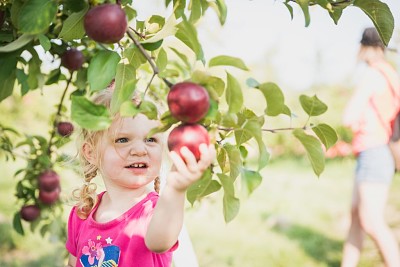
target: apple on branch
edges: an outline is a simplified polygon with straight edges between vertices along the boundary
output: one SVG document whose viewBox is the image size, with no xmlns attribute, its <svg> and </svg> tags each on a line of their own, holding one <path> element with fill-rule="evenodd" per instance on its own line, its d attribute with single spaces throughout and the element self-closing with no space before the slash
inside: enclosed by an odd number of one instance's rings
<svg viewBox="0 0 400 267">
<path fill-rule="evenodd" d="M 39 206 L 35 205 L 24 205 L 20 210 L 20 215 L 23 220 L 30 222 L 35 220 L 40 216 L 41 212 Z"/>
<path fill-rule="evenodd" d="M 38 176 L 38 186 L 39 190 L 48 192 L 53 191 L 57 188 L 60 187 L 60 179 L 57 173 L 52 170 L 47 170 L 43 172 Z"/>
<path fill-rule="evenodd" d="M 203 143 L 209 146 L 210 140 L 207 130 L 200 124 L 181 124 L 175 128 L 171 131 L 168 137 L 168 149 L 177 153 L 182 157 L 180 151 L 183 146 L 186 146 L 194 155 L 197 161 L 200 159 L 199 145 Z"/>
<path fill-rule="evenodd" d="M 189 123 L 194 123 L 199 121 L 204 118 L 208 111 L 210 106 L 210 101 L 208 92 L 205 88 L 195 83 L 189 82 L 181 82 L 173 85 L 170 90 L 167 97 L 168 106 L 172 116 L 177 119 L 184 122 Z"/>
<path fill-rule="evenodd" d="M 57 131 L 61 136 L 66 137 L 70 136 L 73 132 L 74 128 L 73 124 L 69 122 L 58 122 L 57 125 Z"/>
<path fill-rule="evenodd" d="M 127 24 L 128 26 L 126 15 L 125 13 L 118 4 L 104 4 L 91 8 L 86 14 L 84 20 L 84 28 L 88 36 L 92 39 L 98 42 L 103 43 L 109 44 L 116 43 L 122 39 L 124 35 L 127 30 Z"/>
<path fill-rule="evenodd" d="M 71 48 L 64 52 L 62 56 L 61 57 L 61 64 L 65 67 L 70 71 L 72 72 L 73 71 L 80 69 L 85 61 L 85 59 L 81 51 L 80 51 L 75 48 Z"/>
</svg>

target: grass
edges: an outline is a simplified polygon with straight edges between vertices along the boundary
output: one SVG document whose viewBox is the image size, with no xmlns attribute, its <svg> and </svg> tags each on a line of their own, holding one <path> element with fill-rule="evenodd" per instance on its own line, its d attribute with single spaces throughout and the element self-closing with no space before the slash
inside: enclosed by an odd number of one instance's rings
<svg viewBox="0 0 400 267">
<path fill-rule="evenodd" d="M 349 211 L 354 163 L 352 159 L 328 161 L 324 172 L 319 178 L 314 175 L 308 162 L 304 159 L 292 160 L 286 159 L 271 162 L 262 173 L 264 179 L 259 188 L 249 197 L 242 198 L 240 211 L 237 217 L 227 224 L 223 221 L 222 206 L 222 194 L 216 194 L 209 196 L 200 203 L 196 203 L 194 208 L 187 207 L 185 222 L 192 240 L 201 267 L 232 267 L 247 266 L 251 267 L 280 266 L 334 267 L 340 265 L 342 245 L 347 232 L 349 221 Z M 50 242 L 39 235 L 29 233 L 23 237 L 14 232 L 11 225 L 12 216 L 16 209 L 13 195 L 14 185 L 12 179 L 0 179 L 0 255 L 0 266 L 8 267 L 29 266 L 54 267 L 63 266 L 65 254 L 64 240 L 54 240 Z M 400 241 L 400 216 L 397 212 L 400 208 L 400 196 L 396 193 L 400 188 L 400 179 L 396 175 L 391 191 L 386 215 Z M 360 265 L 362 267 L 372 267 L 383 266 L 375 246 L 371 241 L 367 238 Z M 0 164 L 4 172 L 2 177 L 12 177 L 13 170 L 19 166 Z M 64 182 L 65 193 L 78 181 L 73 177 Z M 68 213 L 70 207 L 66 205 L 64 212 Z M 64 177 L 74 176 L 70 173 Z"/>
<path fill-rule="evenodd" d="M 348 159 L 328 162 L 324 173 L 318 179 L 312 172 L 306 161 L 302 160 L 295 161 L 291 160 L 277 161 L 267 166 L 263 174 L 263 183 L 252 196 L 242 202 L 239 215 L 231 222 L 226 225 L 223 221 L 220 199 L 210 199 L 201 204 L 199 208 L 191 209 L 187 212 L 186 221 L 201 267 L 216 266 L 220 267 L 241 266 L 261 267 L 270 266 L 305 266 L 309 267 L 340 266 L 342 248 L 349 224 L 349 207 L 350 203 L 354 160 Z M 400 220 L 393 217 L 399 208 L 400 198 L 395 193 L 400 187 L 399 177 L 396 178 L 391 191 L 387 216 L 391 224 L 398 233 L 400 229 Z M 381 266 L 381 262 L 377 251 L 371 240 L 367 239 L 360 266 L 366 267 Z M 400 241 L 400 234 L 396 236 Z"/>
</svg>

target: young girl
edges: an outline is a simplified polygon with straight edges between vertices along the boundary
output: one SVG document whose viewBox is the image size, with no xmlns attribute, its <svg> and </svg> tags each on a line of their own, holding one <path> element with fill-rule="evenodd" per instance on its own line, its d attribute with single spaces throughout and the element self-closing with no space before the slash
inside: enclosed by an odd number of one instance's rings
<svg viewBox="0 0 400 267">
<path fill-rule="evenodd" d="M 204 171 L 208 168 L 215 157 L 215 150 L 213 145 L 208 146 L 204 144 L 200 145 L 201 157 L 197 163 L 194 155 L 185 147 L 181 150 L 184 160 L 175 151 L 169 154 L 173 164 L 173 169 L 168 175 L 162 194 L 158 195 L 160 182 L 159 176 L 164 146 L 162 132 L 151 137 L 147 136 L 150 130 L 159 125 L 159 121 L 149 120 L 144 114 L 139 114 L 134 117 L 121 117 L 116 115 L 108 130 L 94 132 L 83 130 L 80 154 L 84 166 L 85 183 L 82 188 L 73 193 L 78 199 L 78 203 L 71 211 L 68 223 L 68 235 L 66 247 L 70 254 L 68 261 L 68 266 L 117 266 L 142 267 L 171 266 L 172 253 L 178 246 L 178 238 L 183 222 L 185 195 L 187 188 L 201 177 Z M 110 90 L 105 90 L 94 101 L 109 107 L 112 93 Z M 96 185 L 90 182 L 98 173 L 102 176 L 106 190 L 96 195 Z M 155 191 L 149 190 L 148 184 L 153 182 Z"/>
</svg>

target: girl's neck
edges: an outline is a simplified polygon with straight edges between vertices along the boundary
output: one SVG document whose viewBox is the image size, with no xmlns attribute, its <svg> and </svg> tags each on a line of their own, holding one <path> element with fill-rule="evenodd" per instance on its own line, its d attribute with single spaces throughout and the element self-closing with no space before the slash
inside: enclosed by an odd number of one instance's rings
<svg viewBox="0 0 400 267">
<path fill-rule="evenodd" d="M 142 200 L 150 191 L 145 187 L 137 189 L 107 188 L 106 192 L 103 196 L 96 212 L 94 215 L 94 219 L 98 222 L 102 223 L 110 221 L 117 218 L 126 212 L 136 204 Z"/>
</svg>

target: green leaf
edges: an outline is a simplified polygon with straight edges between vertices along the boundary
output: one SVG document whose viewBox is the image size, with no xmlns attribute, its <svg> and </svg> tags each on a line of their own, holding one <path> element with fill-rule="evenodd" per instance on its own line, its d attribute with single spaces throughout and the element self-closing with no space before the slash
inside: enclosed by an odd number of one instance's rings
<svg viewBox="0 0 400 267">
<path fill-rule="evenodd" d="M 234 186 L 233 184 L 234 180 L 230 177 L 223 174 L 217 174 L 219 179 L 220 179 L 222 186 L 224 190 L 223 203 L 223 211 L 225 222 L 229 222 L 234 219 L 237 215 L 239 211 L 240 207 L 240 201 L 239 199 L 235 197 Z"/>
<path fill-rule="evenodd" d="M 242 166 L 243 166 L 241 158 L 240 151 L 237 147 L 230 144 L 226 144 L 222 147 L 226 152 L 229 163 L 229 166 L 230 176 L 232 179 L 236 179 L 240 173 L 241 171 Z"/>
<path fill-rule="evenodd" d="M 270 82 L 261 84 L 257 87 L 256 88 L 260 90 L 263 94 L 266 100 L 267 104 L 266 111 L 265 109 L 265 114 L 269 116 L 277 116 L 281 114 L 285 114 L 289 116 L 290 116 L 290 111 L 284 103 L 284 96 L 279 86 L 274 83 Z"/>
<path fill-rule="evenodd" d="M 185 20 L 182 21 L 182 22 L 177 25 L 178 29 L 178 30 L 175 35 L 175 36 L 185 44 L 195 53 L 196 57 L 197 60 L 201 60 L 204 64 L 204 54 L 200 43 L 197 36 L 197 31 L 195 27 L 191 24 Z"/>
<path fill-rule="evenodd" d="M 299 140 L 304 147 L 307 153 L 307 155 L 311 163 L 314 173 L 319 177 L 322 172 L 323 172 L 325 165 L 325 160 L 324 153 L 322 149 L 321 144 L 318 139 L 313 136 L 307 135 L 304 131 L 300 129 L 297 129 L 293 131 L 293 135 Z"/>
<path fill-rule="evenodd" d="M 203 174 L 201 179 L 200 179 L 190 186 L 187 191 L 186 196 L 189 202 L 193 205 L 195 201 L 200 199 L 208 195 L 217 191 L 221 189 L 221 184 L 216 181 L 217 180 L 212 180 L 212 175 L 211 170 L 209 167 Z"/>
<path fill-rule="evenodd" d="M 22 226 L 20 213 L 18 212 L 16 212 L 13 217 L 13 227 L 17 233 L 21 234 L 19 235 L 24 235 L 24 231 Z"/>
<path fill-rule="evenodd" d="M 209 61 L 209 67 L 218 66 L 230 66 L 238 68 L 244 70 L 249 70 L 247 66 L 245 64 L 242 59 L 235 57 L 234 57 L 222 55 L 221 56 L 217 56 L 213 58 Z"/>
<path fill-rule="evenodd" d="M 123 102 L 132 100 L 133 94 L 136 88 L 136 69 L 132 66 L 128 64 L 122 63 L 118 64 L 115 78 L 115 87 L 111 102 L 111 106 L 110 109 L 113 114 L 119 111 L 120 106 Z"/>
<path fill-rule="evenodd" d="M 217 0 L 214 2 L 215 1 L 210 1 L 209 3 L 210 7 L 214 9 L 217 14 L 218 17 L 221 25 L 224 25 L 226 21 L 227 13 L 227 7 L 225 1 L 226 0 Z"/>
<path fill-rule="evenodd" d="M 72 100 L 71 107 L 71 116 L 73 120 L 77 123 L 83 128 L 95 131 L 107 129 L 111 125 L 112 121 L 110 114 L 108 110 L 105 106 L 101 105 L 97 105 L 93 103 L 84 97 L 80 96 L 72 96 L 71 99 Z"/>
<path fill-rule="evenodd" d="M 250 195 L 259 185 L 260 185 L 262 181 L 262 177 L 260 173 L 255 171 L 244 169 L 242 171 L 242 179 Z"/>
<path fill-rule="evenodd" d="M 229 107 L 229 112 L 232 113 L 236 113 L 240 111 L 240 110 L 243 106 L 243 96 L 240 85 L 236 78 L 229 73 L 227 71 L 227 80 L 226 97 L 226 101 Z"/>
<path fill-rule="evenodd" d="M 23 47 L 32 41 L 35 37 L 35 35 L 28 34 L 24 34 L 19 37 L 19 38 L 8 44 L 4 46 L 0 47 L 0 53 L 6 53 L 15 51 Z"/>
<path fill-rule="evenodd" d="M 93 57 L 89 65 L 88 70 L 88 82 L 92 91 L 97 91 L 106 88 L 114 78 L 116 74 L 118 64 L 120 60 L 120 56 L 116 52 L 108 51 L 100 51 Z"/>
<path fill-rule="evenodd" d="M 163 41 L 164 40 L 159 40 L 159 41 L 152 43 L 144 43 L 143 42 L 142 47 L 145 49 L 149 51 L 153 51 L 156 50 L 162 45 Z"/>
<path fill-rule="evenodd" d="M 137 69 L 143 64 L 147 62 L 147 60 L 136 46 L 132 47 L 130 47 L 125 50 L 123 55 L 134 68 Z"/>
<path fill-rule="evenodd" d="M 258 170 L 260 170 L 265 167 L 268 163 L 269 159 L 269 154 L 266 148 L 266 146 L 262 139 L 262 131 L 260 123 L 256 121 L 252 120 L 248 122 L 247 122 L 245 126 L 244 127 L 247 131 L 252 133 L 257 142 L 259 151 L 258 166 Z"/>
<path fill-rule="evenodd" d="M 354 0 L 353 5 L 359 8 L 371 19 L 377 30 L 384 44 L 387 46 L 392 36 L 394 28 L 394 18 L 387 4 L 382 2 L 378 0 Z"/>
<path fill-rule="evenodd" d="M 74 13 L 73 13 L 64 21 L 63 26 L 60 33 L 58 37 L 65 40 L 66 41 L 71 41 L 75 39 L 81 39 L 84 35 L 85 37 L 84 21 L 84 17 L 88 9 L 88 5 L 82 10 L 78 12 Z"/>
<path fill-rule="evenodd" d="M 51 43 L 47 36 L 46 36 L 42 34 L 38 36 L 39 40 L 39 41 L 41 45 L 45 51 L 49 51 L 51 47 Z"/>
<path fill-rule="evenodd" d="M 22 7 L 20 11 L 18 20 L 19 28 L 22 33 L 35 34 L 42 33 L 46 31 L 55 17 L 57 10 L 58 6 L 56 1 L 52 0 L 28 0 Z"/>
<path fill-rule="evenodd" d="M 27 82 L 28 78 L 28 77 L 24 71 L 25 70 L 17 69 L 16 70 L 16 77 L 18 81 L 21 86 L 21 94 L 22 96 L 26 94 L 29 90 L 29 86 Z"/>
<path fill-rule="evenodd" d="M 308 27 L 310 23 L 309 5 L 309 0 L 296 0 L 297 4 L 298 3 L 302 10 L 304 15 L 305 21 L 305 27 Z"/>
<path fill-rule="evenodd" d="M 161 73 L 166 67 L 168 63 L 168 59 L 167 54 L 163 48 L 161 48 L 156 59 L 156 65 L 158 68 Z"/>
<path fill-rule="evenodd" d="M 326 104 L 319 100 L 317 96 L 315 94 L 313 97 L 309 97 L 305 95 L 301 95 L 299 99 L 302 107 L 305 112 L 310 116 L 318 116 L 326 112 L 328 108 Z"/>
<path fill-rule="evenodd" d="M 15 53 L 12 53 L 8 54 L 0 54 L 0 63 L 1 61 L 0 68 L 0 101 L 4 100 L 12 94 L 16 78 L 16 69 L 15 71 L 17 64 L 17 54 Z"/>
<path fill-rule="evenodd" d="M 140 113 L 144 114 L 145 115 L 151 120 L 155 120 L 158 118 L 158 114 L 156 105 L 154 103 L 147 101 L 142 101 L 139 107 L 133 102 L 131 101 L 127 101 L 123 103 L 122 103 L 120 111 L 122 117 L 131 117 L 135 116 Z"/>
<path fill-rule="evenodd" d="M 324 145 L 326 149 L 327 150 L 337 142 L 338 138 L 338 137 L 335 130 L 327 124 L 322 123 L 312 127 L 312 129 L 317 136 Z"/>
<path fill-rule="evenodd" d="M 180 52 L 176 49 L 172 47 L 169 48 L 183 61 L 183 62 L 188 70 L 190 70 L 192 68 L 191 65 L 188 60 L 187 56 L 185 54 Z"/>
<path fill-rule="evenodd" d="M 201 1 L 190 1 L 190 6 L 189 8 L 191 11 L 189 19 L 189 22 L 192 24 L 194 24 L 201 18 L 202 14 L 202 8 Z"/>
</svg>

